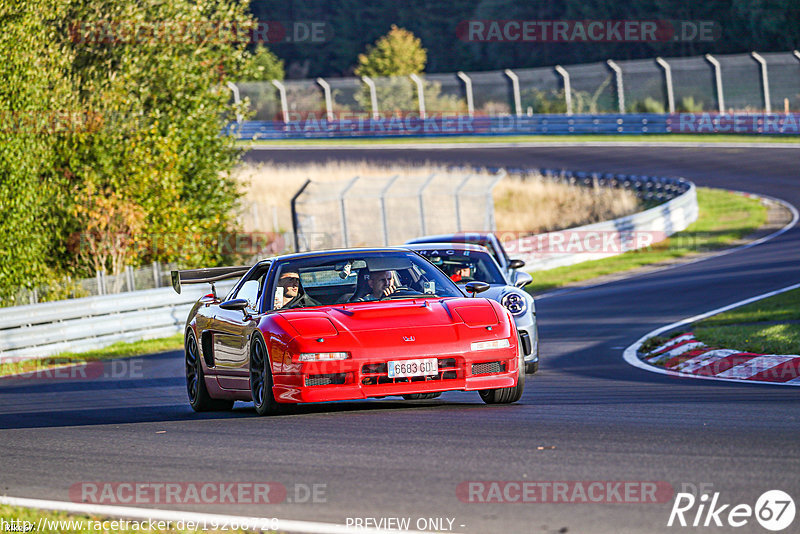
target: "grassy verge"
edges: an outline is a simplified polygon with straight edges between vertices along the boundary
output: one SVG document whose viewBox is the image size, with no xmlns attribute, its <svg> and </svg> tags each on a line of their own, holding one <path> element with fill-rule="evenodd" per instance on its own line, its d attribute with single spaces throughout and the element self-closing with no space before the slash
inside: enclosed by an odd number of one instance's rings
<svg viewBox="0 0 800 534">
<path fill-rule="evenodd" d="M 457 143 L 483 143 L 487 144 L 508 143 L 547 143 L 560 144 L 576 142 L 642 142 L 707 143 L 756 143 L 779 144 L 799 144 L 796 136 L 745 135 L 720 134 L 653 134 L 649 135 L 521 135 L 425 137 L 379 138 L 360 139 L 356 138 L 336 139 L 309 139 L 240 141 L 241 146 L 258 145 L 319 145 L 324 146 L 347 145 L 386 145 L 416 143 L 434 144 Z"/>
<path fill-rule="evenodd" d="M 698 219 L 684 231 L 650 247 L 629 252 L 613 257 L 544 271 L 532 272 L 533 282 L 525 288 L 533 294 L 550 289 L 602 276 L 626 271 L 639 267 L 658 263 L 696 253 L 717 250 L 731 245 L 755 231 L 766 222 L 767 208 L 757 199 L 717 189 L 697 188 L 699 212 Z"/>
<path fill-rule="evenodd" d="M 87 534 L 120 533 L 124 534 L 147 533 L 172 534 L 202 532 L 206 534 L 233 534 L 250 532 L 246 530 L 216 529 L 188 528 L 186 523 L 152 521 L 155 528 L 151 529 L 148 520 L 123 520 L 94 515 L 75 515 L 64 512 L 35 509 L 4 505 L 0 505 L 0 518 L 7 523 L 3 525 L 6 532 L 28 532 L 62 534 Z"/>
<path fill-rule="evenodd" d="M 132 342 L 119 342 L 102 349 L 79 353 L 64 353 L 48 358 L 0 364 L 0 376 L 30 372 L 41 371 L 69 364 L 81 364 L 96 361 L 120 358 L 125 358 L 183 349 L 183 337 L 181 333 L 170 337 Z"/>
<path fill-rule="evenodd" d="M 669 340 L 687 332 L 692 332 L 696 339 L 710 347 L 734 349 L 759 354 L 777 354 L 782 355 L 797 354 L 800 349 L 800 289 L 796 289 L 713 316 L 665 336 L 658 336 L 650 338 L 643 343 L 639 350 L 639 354 L 646 354 Z"/>
<path fill-rule="evenodd" d="M 709 318 L 693 325 L 692 329 L 696 338 L 709 346 L 729 348 L 750 352 L 766 354 L 800 354 L 800 288 L 768 298 Z"/>
</svg>

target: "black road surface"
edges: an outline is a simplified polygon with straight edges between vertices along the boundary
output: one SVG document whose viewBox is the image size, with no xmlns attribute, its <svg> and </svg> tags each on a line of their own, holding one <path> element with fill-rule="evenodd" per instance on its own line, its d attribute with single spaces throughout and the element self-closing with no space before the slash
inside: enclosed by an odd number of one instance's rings
<svg viewBox="0 0 800 534">
<path fill-rule="evenodd" d="M 343 523 L 349 518 L 411 518 L 411 528 L 426 526 L 418 518 L 450 518 L 455 532 L 603 532 L 734 531 L 727 524 L 728 508 L 720 517 L 726 527 L 667 528 L 675 492 L 698 486 L 719 494 L 718 504 L 754 504 L 763 491 L 784 489 L 800 506 L 800 388 L 670 378 L 634 368 L 622 361 L 623 348 L 656 327 L 800 281 L 800 227 L 764 244 L 707 260 L 589 288 L 567 291 L 538 301 L 542 356 L 541 371 L 529 380 L 520 403 L 501 407 L 483 405 L 477 394 L 453 393 L 432 401 L 406 402 L 394 399 L 305 406 L 288 416 L 257 418 L 250 404 L 238 403 L 233 413 L 193 414 L 186 399 L 181 353 L 158 355 L 122 365 L 102 379 L 6 379 L 0 382 L 0 494 L 59 500 L 80 498 L 81 482 L 189 482 L 222 481 L 278 482 L 288 489 L 287 501 L 275 504 L 138 504 L 158 508 Z M 357 150 L 311 149 L 250 152 L 249 159 L 289 162 L 341 159 L 546 167 L 687 177 L 702 186 L 717 186 L 771 195 L 800 206 L 800 148 L 560 147 L 486 148 L 435 150 Z M 456 488 L 470 481 L 584 481 L 652 481 L 668 483 L 674 490 L 658 503 L 483 503 L 461 501 Z M 752 516 L 739 532 L 766 532 Z M 307 489 L 317 484 L 317 503 L 309 502 Z M 520 498 L 514 486 L 505 486 L 510 499 Z M 800 532 L 799 516 L 785 532 Z M 691 525 L 698 505 L 684 515 Z"/>
</svg>

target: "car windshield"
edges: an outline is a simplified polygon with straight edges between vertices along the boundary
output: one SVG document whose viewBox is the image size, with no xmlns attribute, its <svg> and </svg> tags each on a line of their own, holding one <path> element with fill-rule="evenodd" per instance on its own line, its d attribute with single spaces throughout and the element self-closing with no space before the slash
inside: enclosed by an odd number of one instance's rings
<svg viewBox="0 0 800 534">
<path fill-rule="evenodd" d="M 479 281 L 491 284 L 507 284 L 496 262 L 488 252 L 464 250 L 455 250 L 443 248 L 435 250 L 416 250 L 419 254 L 424 256 L 432 263 L 438 267 L 454 281 L 458 284 L 465 284 L 471 281 Z"/>
<path fill-rule="evenodd" d="M 272 291 L 272 309 L 306 308 L 315 306 L 415 298 L 446 297 L 459 297 L 464 296 L 449 278 L 436 268 L 412 252 L 396 251 L 384 251 L 366 252 L 353 251 L 344 253 L 321 254 L 294 260 L 287 260 L 278 264 Z"/>
</svg>

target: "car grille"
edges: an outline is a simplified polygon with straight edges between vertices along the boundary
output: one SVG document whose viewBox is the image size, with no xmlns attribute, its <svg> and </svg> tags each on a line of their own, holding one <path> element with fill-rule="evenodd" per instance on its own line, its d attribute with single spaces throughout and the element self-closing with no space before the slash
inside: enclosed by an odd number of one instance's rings
<svg viewBox="0 0 800 534">
<path fill-rule="evenodd" d="M 363 377 L 361 381 L 363 385 L 377 385 L 397 383 L 420 382 L 450 380 L 458 378 L 459 374 L 459 367 L 455 358 L 438 358 L 438 373 L 435 375 L 415 377 L 388 378 L 387 363 L 380 363 L 366 364 L 362 366 L 361 373 Z"/>
<path fill-rule="evenodd" d="M 339 385 L 345 383 L 346 373 L 338 373 L 336 374 L 330 374 L 308 375 L 305 380 L 305 386 L 311 386 L 330 385 L 334 384 Z"/>
<path fill-rule="evenodd" d="M 477 363 L 472 365 L 472 375 L 492 374 L 504 372 L 506 367 L 505 363 L 498 361 L 493 362 Z"/>
</svg>

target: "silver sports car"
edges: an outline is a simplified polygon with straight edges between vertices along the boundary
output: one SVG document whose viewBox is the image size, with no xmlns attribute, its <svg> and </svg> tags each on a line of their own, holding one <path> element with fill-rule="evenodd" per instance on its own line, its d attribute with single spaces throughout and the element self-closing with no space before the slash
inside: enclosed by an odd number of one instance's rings
<svg viewBox="0 0 800 534">
<path fill-rule="evenodd" d="M 531 374 L 538 370 L 539 357 L 538 346 L 538 333 L 534 298 L 521 288 L 531 281 L 530 275 L 521 271 L 514 272 L 512 281 L 503 271 L 486 247 L 464 243 L 426 243 L 404 245 L 427 259 L 443 271 L 464 291 L 465 284 L 472 281 L 479 281 L 489 284 L 489 289 L 481 293 L 481 297 L 497 301 L 510 311 L 515 320 L 525 361 L 526 373 Z"/>
</svg>

